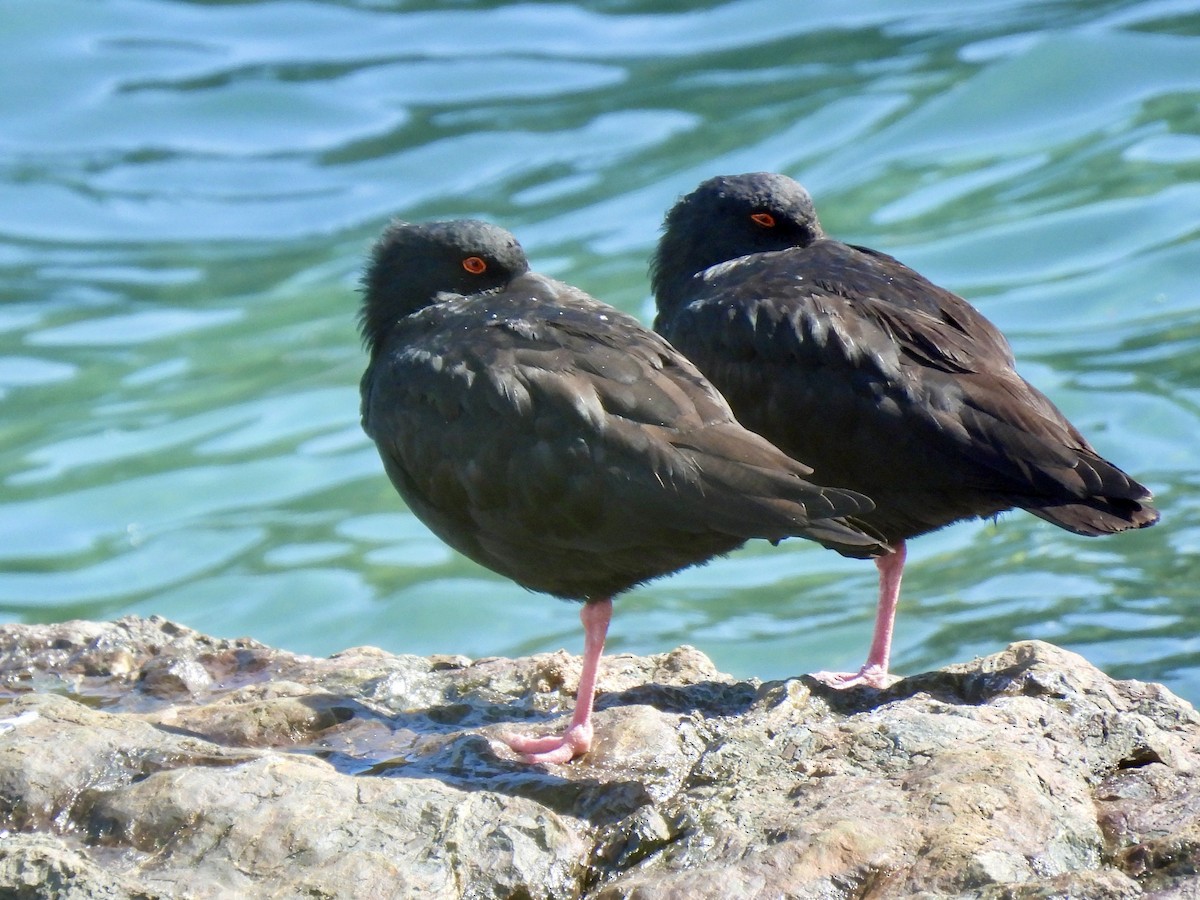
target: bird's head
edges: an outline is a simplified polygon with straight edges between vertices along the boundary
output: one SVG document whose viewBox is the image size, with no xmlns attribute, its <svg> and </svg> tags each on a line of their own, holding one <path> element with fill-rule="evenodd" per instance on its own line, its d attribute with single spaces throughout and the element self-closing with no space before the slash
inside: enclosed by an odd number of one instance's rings
<svg viewBox="0 0 1200 900">
<path fill-rule="evenodd" d="M 359 325 L 365 342 L 373 352 L 394 324 L 450 295 L 474 295 L 500 290 L 529 269 L 526 255 L 514 236 L 506 230 L 482 221 L 465 220 L 419 223 L 393 222 L 373 246 L 363 277 L 364 298 Z"/>
<path fill-rule="evenodd" d="M 661 310 L 680 301 L 692 276 L 714 265 L 752 254 L 805 246 L 824 236 L 811 197 L 801 185 L 787 176 L 771 173 L 750 173 L 740 175 L 715 177 L 707 180 L 677 202 L 666 215 L 662 234 L 651 267 L 652 285 Z"/>
</svg>

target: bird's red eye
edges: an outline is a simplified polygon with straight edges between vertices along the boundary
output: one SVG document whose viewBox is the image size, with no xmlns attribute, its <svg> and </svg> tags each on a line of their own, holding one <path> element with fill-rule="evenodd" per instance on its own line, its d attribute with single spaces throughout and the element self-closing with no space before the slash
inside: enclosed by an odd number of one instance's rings
<svg viewBox="0 0 1200 900">
<path fill-rule="evenodd" d="M 761 226 L 767 228 L 773 228 L 776 224 L 776 220 L 774 216 L 766 212 L 761 212 L 750 215 L 752 221 Z"/>
<path fill-rule="evenodd" d="M 470 256 L 462 260 L 462 265 L 465 270 L 470 273 L 476 275 L 482 274 L 487 268 L 487 264 L 485 260 L 477 256 Z"/>
</svg>

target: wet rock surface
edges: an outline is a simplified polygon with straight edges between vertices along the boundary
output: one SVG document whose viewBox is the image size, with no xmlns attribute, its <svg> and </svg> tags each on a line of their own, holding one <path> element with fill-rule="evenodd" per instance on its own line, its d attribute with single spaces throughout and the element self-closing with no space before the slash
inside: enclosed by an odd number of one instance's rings
<svg viewBox="0 0 1200 900">
<path fill-rule="evenodd" d="M 985 658 L 905 679 L 888 689 L 835 692 L 805 678 L 773 683 L 735 682 L 691 647 L 648 658 L 609 656 L 602 663 L 595 749 L 571 765 L 529 767 L 491 738 L 506 731 L 559 727 L 572 704 L 579 660 L 562 652 L 515 660 L 393 656 L 367 647 L 316 660 L 245 641 L 218 641 L 159 618 L 0 627 L 0 897 L 133 898 L 185 897 L 662 898 L 1170 898 L 1200 897 L 1200 718 L 1192 707 L 1159 685 L 1110 679 L 1078 656 L 1044 643 L 1024 642 Z"/>
</svg>

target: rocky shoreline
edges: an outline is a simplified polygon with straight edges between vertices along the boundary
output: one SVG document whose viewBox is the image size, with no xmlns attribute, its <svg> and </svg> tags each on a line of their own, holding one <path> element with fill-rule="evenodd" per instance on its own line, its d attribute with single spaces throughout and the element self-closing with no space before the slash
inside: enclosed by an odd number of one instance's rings
<svg viewBox="0 0 1200 900">
<path fill-rule="evenodd" d="M 652 657 L 608 656 L 601 667 L 594 751 L 569 766 L 526 766 L 490 736 L 554 721 L 571 708 L 579 660 L 562 652 L 514 660 L 395 656 L 364 647 L 319 660 L 245 641 L 218 640 L 158 618 L 0 627 L 0 897 L 123 898 L 321 897 L 326 898 L 927 898 L 1200 898 L 1200 715 L 1161 685 L 1112 680 L 1076 655 L 1041 642 L 1022 642 L 991 656 L 905 679 L 889 689 L 836 692 L 805 678 L 766 683 L 734 681 L 691 647 Z"/>
</svg>

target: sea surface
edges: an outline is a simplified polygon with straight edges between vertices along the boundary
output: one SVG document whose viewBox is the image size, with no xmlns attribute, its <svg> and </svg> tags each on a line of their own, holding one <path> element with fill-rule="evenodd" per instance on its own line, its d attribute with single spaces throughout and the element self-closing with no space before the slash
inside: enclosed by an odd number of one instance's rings
<svg viewBox="0 0 1200 900">
<path fill-rule="evenodd" d="M 1009 335 L 1024 375 L 1057 402 L 1100 450 L 1154 489 L 1164 516 L 1159 527 L 1105 539 L 1078 538 L 1024 513 L 958 525 L 912 542 L 895 642 L 895 670 L 910 674 L 1036 637 L 1065 645 L 1117 676 L 1161 681 L 1194 702 L 1200 700 L 1200 18 L 1195 1 L 791 0 L 716 2 L 224 2 L 40 0 L 8 6 L 0 36 L 0 619 L 27 622 L 159 614 L 205 631 L 322 655 L 362 643 L 414 654 L 514 655 L 582 646 L 576 606 L 527 592 L 448 551 L 400 504 L 359 424 L 357 383 L 365 362 L 355 324 L 362 257 L 387 220 L 480 216 L 514 230 L 538 267 L 650 321 L 647 263 L 666 208 L 706 176 L 755 170 L 785 171 L 808 186 L 832 235 L 885 250 L 970 299 Z M 855 669 L 866 655 L 875 604 L 875 568 L 802 541 L 760 544 L 620 597 L 608 647 L 615 652 L 655 653 L 689 642 L 734 675 L 779 678 L 819 669 Z"/>
</svg>

